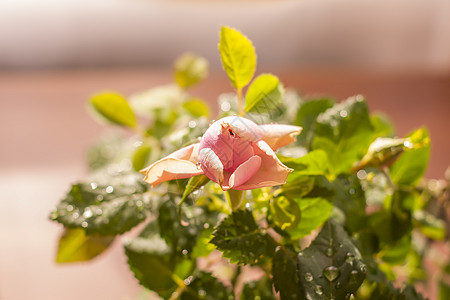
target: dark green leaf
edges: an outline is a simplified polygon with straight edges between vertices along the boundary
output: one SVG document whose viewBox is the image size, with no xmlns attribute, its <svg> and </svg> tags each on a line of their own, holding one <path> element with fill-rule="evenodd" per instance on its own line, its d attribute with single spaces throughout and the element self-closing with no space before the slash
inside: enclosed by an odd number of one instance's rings
<svg viewBox="0 0 450 300">
<path fill-rule="evenodd" d="M 279 81 L 277 77 L 271 74 L 261 74 L 256 78 L 249 87 L 246 95 L 245 102 L 245 106 L 244 111 L 249 112 L 266 113 L 277 109 L 280 105 L 282 100 L 283 94 L 283 88 Z"/>
<path fill-rule="evenodd" d="M 252 78 L 256 68 L 256 54 L 251 41 L 241 33 L 235 29 L 226 27 L 222 27 L 220 34 L 220 39 L 219 48 L 222 64 L 231 82 L 236 89 L 240 90 L 248 84 Z"/>
<path fill-rule="evenodd" d="M 143 181 L 139 174 L 134 173 L 130 174 L 119 174 L 115 177 L 109 177 L 98 181 L 84 182 L 73 185 L 70 191 L 51 214 L 51 219 L 60 223 L 69 228 L 83 228 L 88 234 L 113 235 L 121 234 L 129 230 L 141 222 L 146 219 L 145 208 L 145 203 L 143 193 L 147 190 L 147 186 Z M 109 185 L 104 184 L 107 181 Z"/>
<path fill-rule="evenodd" d="M 136 127 L 136 120 L 133 111 L 129 105 L 124 97 L 118 94 L 105 92 L 106 93 L 99 94 L 92 97 L 90 101 L 94 109 L 104 118 L 112 123 L 125 126 L 132 127 Z"/>
<path fill-rule="evenodd" d="M 350 294 L 355 293 L 364 280 L 366 271 L 366 267 L 358 250 L 352 242 L 347 234 L 341 226 L 332 221 L 328 221 L 324 226 L 322 230 L 309 247 L 300 253 L 297 258 L 298 268 L 298 275 L 300 280 L 300 284 L 305 293 L 306 299 L 345 299 Z"/>
<path fill-rule="evenodd" d="M 312 145 L 313 149 L 322 149 L 327 153 L 332 169 L 333 173 L 337 175 L 344 172 L 349 172 L 354 162 L 360 159 L 366 152 L 373 136 L 373 128 L 370 122 L 367 106 L 362 96 L 356 96 L 332 107 L 319 115 L 316 121 L 314 129 L 315 136 Z"/>
<path fill-rule="evenodd" d="M 209 116 L 209 112 L 210 110 L 208 106 L 203 100 L 196 98 L 192 99 L 191 99 L 183 104 L 183 108 L 187 110 L 191 115 L 197 118 L 202 117 L 207 117 Z"/>
<path fill-rule="evenodd" d="M 295 201 L 283 196 L 273 198 L 270 202 L 270 213 L 275 225 L 279 227 L 283 230 L 287 229 L 287 230 L 295 228 L 299 222 L 301 214 L 299 206 Z"/>
<path fill-rule="evenodd" d="M 231 263 L 244 264 L 257 264 L 259 260 L 266 258 L 271 257 L 274 251 L 275 246 L 271 239 L 266 234 L 262 234 L 255 222 L 251 211 L 247 210 L 239 210 L 234 212 L 229 216 L 223 220 L 213 233 L 214 237 L 211 241 L 223 254 L 223 256 L 229 259 Z"/>
<path fill-rule="evenodd" d="M 240 297 L 241 300 L 253 299 L 266 300 L 274 300 L 276 299 L 273 293 L 272 288 L 272 284 L 269 278 L 264 276 L 257 281 L 253 281 L 245 283 L 243 289 L 242 293 Z"/>
<path fill-rule="evenodd" d="M 232 297 L 232 293 L 220 282 L 214 277 L 210 274 L 202 271 L 197 273 L 192 279 L 184 283 L 189 283 L 182 293 L 179 299 L 184 300 L 196 300 L 200 299 L 211 300 L 228 300 Z"/>
<path fill-rule="evenodd" d="M 104 251 L 112 244 L 114 237 L 112 236 L 87 235 L 83 229 L 65 229 L 60 239 L 58 249 L 56 260 L 57 263 L 65 263 L 85 261 L 93 259 Z"/>
<path fill-rule="evenodd" d="M 439 284 L 439 300 L 446 300 L 450 299 L 450 285 L 441 280 Z"/>
<path fill-rule="evenodd" d="M 311 149 L 311 144 L 314 137 L 314 128 L 317 117 L 328 109 L 334 105 L 335 101 L 331 99 L 324 98 L 322 99 L 313 99 L 302 103 L 297 113 L 295 124 L 303 127 L 303 131 L 301 135 L 297 138 L 297 143 L 307 148 L 307 149 Z"/>
<path fill-rule="evenodd" d="M 427 130 L 422 128 L 414 132 L 408 136 L 412 144 L 412 149 L 404 152 L 390 168 L 390 174 L 393 182 L 398 185 L 416 185 L 426 170 L 430 152 L 430 142 Z"/>
<path fill-rule="evenodd" d="M 134 171 L 139 171 L 146 167 L 148 165 L 149 161 L 149 157 L 151 152 L 151 148 L 147 145 L 142 145 L 136 149 L 133 155 L 132 162 Z"/>
<path fill-rule="evenodd" d="M 279 292 L 282 300 L 287 300 L 291 299 L 300 300 L 306 299 L 302 290 L 299 283 L 299 279 L 297 275 L 297 269 L 295 256 L 287 249 L 277 248 L 277 249 L 273 257 L 272 266 L 273 283 L 274 283 L 275 290 Z"/>
<path fill-rule="evenodd" d="M 178 85 L 182 88 L 186 88 L 191 86 L 203 80 L 208 76 L 208 72 L 209 66 L 208 61 L 204 58 L 194 54 L 190 53 L 185 53 L 176 59 L 174 64 L 175 74 L 175 78 Z"/>
</svg>

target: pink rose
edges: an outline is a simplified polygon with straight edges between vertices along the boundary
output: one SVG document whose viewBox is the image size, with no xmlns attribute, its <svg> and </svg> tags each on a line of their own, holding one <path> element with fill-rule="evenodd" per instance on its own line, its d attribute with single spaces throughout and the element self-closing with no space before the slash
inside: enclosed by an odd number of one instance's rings
<svg viewBox="0 0 450 300">
<path fill-rule="evenodd" d="M 285 183 L 288 175 L 292 170 L 281 163 L 277 157 L 274 151 L 294 141 L 296 136 L 300 133 L 302 128 L 297 126 L 273 124 L 259 125 L 248 119 L 237 116 L 229 116 L 221 119 L 213 123 L 204 134 L 200 142 L 183 148 L 154 163 L 140 172 L 146 175 L 144 179 L 154 187 L 162 182 L 177 179 L 187 178 L 197 175 L 204 174 L 213 181 L 219 184 L 224 191 L 229 189 L 246 190 L 279 185 Z"/>
</svg>

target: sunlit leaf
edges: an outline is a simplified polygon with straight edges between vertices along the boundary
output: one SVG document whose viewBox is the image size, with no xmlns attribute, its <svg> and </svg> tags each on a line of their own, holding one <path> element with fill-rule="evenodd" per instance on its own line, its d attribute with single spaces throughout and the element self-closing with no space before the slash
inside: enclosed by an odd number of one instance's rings
<svg viewBox="0 0 450 300">
<path fill-rule="evenodd" d="M 146 167 L 147 166 L 149 162 L 149 158 L 151 151 L 151 150 L 150 146 L 146 145 L 142 145 L 136 149 L 133 155 L 132 160 L 133 168 L 135 171 L 139 171 Z"/>
<path fill-rule="evenodd" d="M 280 104 L 282 100 L 283 90 L 282 86 L 277 77 L 271 74 L 261 74 L 252 82 L 248 89 L 245 100 L 245 106 L 244 110 L 247 112 L 265 113 L 269 111 L 276 110 Z"/>
<path fill-rule="evenodd" d="M 209 67 L 208 61 L 204 58 L 194 54 L 190 53 L 185 53 L 176 59 L 174 64 L 175 74 L 175 78 L 178 85 L 182 88 L 186 88 L 196 84 L 201 81 L 205 79 L 208 75 L 208 71 Z"/>
<path fill-rule="evenodd" d="M 308 248 L 303 251 L 297 256 L 298 270 L 298 275 L 300 280 L 300 284 L 305 293 L 306 299 L 344 299 L 349 294 L 355 293 L 365 278 L 366 267 L 358 250 L 342 227 L 333 221 L 329 221 L 324 225 L 322 230 Z"/>
<path fill-rule="evenodd" d="M 207 184 L 210 180 L 206 175 L 199 175 L 192 177 L 188 182 L 179 204 L 180 205 L 185 201 L 187 197 L 193 193 L 195 191 Z"/>
<path fill-rule="evenodd" d="M 300 209 L 298 205 L 295 201 L 283 196 L 278 197 L 274 197 L 270 203 L 270 210 L 271 216 L 276 226 L 280 227 L 282 230 L 295 228 L 300 221 L 301 214 Z"/>
<path fill-rule="evenodd" d="M 65 229 L 60 239 L 56 259 L 57 263 L 65 263 L 87 261 L 96 257 L 107 249 L 111 245 L 114 240 L 114 236 L 87 235 L 83 229 Z"/>
<path fill-rule="evenodd" d="M 210 110 L 208 106 L 204 101 L 200 99 L 194 98 L 195 99 L 191 99 L 183 104 L 183 108 L 187 110 L 190 114 L 197 118 L 202 116 L 207 117 L 209 116 L 209 112 Z"/>
<path fill-rule="evenodd" d="M 384 115 L 379 113 L 377 113 L 370 116 L 370 120 L 372 125 L 374 129 L 374 137 L 393 137 L 395 131 L 392 123 L 387 116 Z"/>
<path fill-rule="evenodd" d="M 246 86 L 252 78 L 256 67 L 256 54 L 251 41 L 241 33 L 235 29 L 227 27 L 222 27 L 220 34 L 220 38 L 219 49 L 223 67 L 228 75 L 229 78 L 234 87 L 239 90 Z"/>
<path fill-rule="evenodd" d="M 120 125 L 131 127 L 136 127 L 136 121 L 135 116 L 133 111 L 124 97 L 118 94 L 105 92 L 106 93 L 99 94 L 92 97 L 90 101 L 94 109 L 102 116 L 107 120 L 113 123 Z"/>
<path fill-rule="evenodd" d="M 424 235 L 430 238 L 437 240 L 443 240 L 446 236 L 445 222 L 437 218 L 431 214 L 425 211 L 418 210 L 413 213 L 413 221 L 414 223 Z"/>
</svg>

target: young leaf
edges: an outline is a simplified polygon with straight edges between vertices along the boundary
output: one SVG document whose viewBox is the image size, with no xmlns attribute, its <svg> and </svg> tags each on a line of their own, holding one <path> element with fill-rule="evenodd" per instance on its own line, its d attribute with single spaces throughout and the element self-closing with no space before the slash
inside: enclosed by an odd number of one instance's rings
<svg viewBox="0 0 450 300">
<path fill-rule="evenodd" d="M 90 101 L 94 109 L 102 116 L 107 120 L 115 124 L 131 127 L 136 127 L 136 121 L 134 113 L 124 97 L 118 94 L 105 92 L 106 93 L 99 94 L 92 97 Z"/>
<path fill-rule="evenodd" d="M 279 106 L 282 100 L 283 89 L 277 77 L 271 74 L 261 74 L 256 78 L 249 87 L 246 95 L 245 102 L 245 106 L 244 111 L 249 112 L 254 111 L 258 113 L 262 113 L 274 110 Z"/>
<path fill-rule="evenodd" d="M 293 255 L 291 257 L 291 253 L 284 251 L 280 248 L 277 248 L 272 261 L 272 269 L 273 281 L 276 292 L 277 291 L 280 293 L 281 299 L 286 300 L 292 299 L 293 300 L 301 300 L 305 299 L 303 291 L 299 283 L 299 278 L 297 275 L 297 270 L 296 261 Z"/>
<path fill-rule="evenodd" d="M 300 253 L 297 258 L 298 267 L 297 268 L 301 286 L 305 293 L 306 299 L 343 299 L 350 294 L 355 293 L 364 280 L 366 271 L 366 266 L 362 263 L 362 259 L 358 250 L 342 227 L 333 221 L 329 221 L 324 225 L 322 230 L 309 247 Z"/>
<path fill-rule="evenodd" d="M 412 144 L 412 149 L 404 152 L 390 168 L 390 174 L 393 182 L 398 185 L 416 185 L 425 172 L 428 162 L 430 151 L 430 142 L 427 130 L 422 128 L 421 128 L 408 136 Z"/>
<path fill-rule="evenodd" d="M 206 103 L 203 100 L 195 98 L 183 103 L 183 108 L 187 110 L 191 115 L 198 118 L 203 116 L 208 118 L 209 114 L 209 108 Z"/>
<path fill-rule="evenodd" d="M 223 220 L 213 233 L 214 237 L 211 241 L 223 254 L 223 256 L 229 259 L 231 263 L 244 264 L 257 264 L 259 260 L 272 256 L 275 246 L 271 239 L 265 234 L 261 233 L 254 219 L 251 211 L 247 210 L 239 210 L 234 212 L 229 216 Z"/>
<path fill-rule="evenodd" d="M 112 243 L 114 239 L 114 236 L 87 235 L 83 229 L 65 229 L 60 239 L 58 249 L 56 260 L 57 263 L 65 263 L 87 261 L 96 257 L 107 249 Z"/>
<path fill-rule="evenodd" d="M 220 34 L 220 42 L 218 48 L 219 48 L 222 64 L 231 82 L 236 89 L 240 90 L 248 84 L 252 78 L 256 67 L 256 57 L 255 50 L 250 40 L 237 30 L 227 27 L 222 27 Z"/>
<path fill-rule="evenodd" d="M 209 273 L 201 271 L 196 274 L 183 291 L 179 299 L 182 300 L 195 300 L 199 299 L 212 300 L 227 300 L 231 297 L 234 299 L 231 292 L 219 281 Z"/>
<path fill-rule="evenodd" d="M 180 201 L 179 206 L 184 202 L 189 195 L 203 186 L 207 184 L 210 180 L 206 175 L 199 175 L 192 177 L 188 182 L 185 190 Z"/>
<path fill-rule="evenodd" d="M 294 199 L 297 203 L 300 209 L 301 213 L 301 220 L 295 228 L 288 230 L 288 234 L 289 233 L 293 239 L 298 239 L 308 235 L 314 230 L 320 226 L 327 220 L 331 213 L 333 205 L 330 201 L 324 198 L 318 197 L 316 198 L 298 198 Z"/>
<path fill-rule="evenodd" d="M 194 85 L 203 80 L 208 76 L 208 72 L 209 66 L 208 61 L 204 58 L 194 54 L 190 53 L 185 53 L 176 59 L 174 64 L 175 74 L 175 78 L 178 85 L 182 88 L 186 88 Z"/>
<path fill-rule="evenodd" d="M 151 154 L 151 148 L 147 145 L 141 145 L 140 147 L 136 149 L 133 155 L 132 160 L 133 168 L 135 171 L 139 171 L 147 166 L 150 154 Z"/>
<path fill-rule="evenodd" d="M 328 175 L 330 166 L 328 159 L 327 154 L 324 150 L 314 150 L 301 157 L 295 158 L 284 157 L 280 157 L 280 160 L 288 167 L 294 169 L 294 171 L 288 178 L 288 180 L 293 180 L 290 178 L 302 175 Z"/>
<path fill-rule="evenodd" d="M 69 228 L 83 228 L 89 234 L 112 235 L 121 234 L 129 230 L 141 222 L 146 219 L 145 209 L 145 205 L 143 193 L 147 190 L 147 186 L 142 180 L 140 174 L 123 174 L 113 178 L 109 178 L 110 185 L 105 185 L 99 182 L 81 182 L 72 186 L 70 191 L 51 214 L 50 218 L 60 223 Z"/>
<path fill-rule="evenodd" d="M 361 158 L 367 151 L 369 144 L 373 137 L 373 128 L 370 122 L 367 106 L 362 96 L 356 96 L 332 107 L 319 115 L 315 123 L 314 131 L 315 135 L 312 145 L 312 149 L 322 149 L 327 153 L 330 163 L 335 175 L 345 172 L 350 172 L 353 163 Z"/>
</svg>

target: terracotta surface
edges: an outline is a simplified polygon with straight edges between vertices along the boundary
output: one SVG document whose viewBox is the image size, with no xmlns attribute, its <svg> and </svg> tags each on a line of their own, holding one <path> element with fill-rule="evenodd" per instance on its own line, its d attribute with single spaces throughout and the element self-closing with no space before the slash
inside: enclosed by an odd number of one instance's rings
<svg viewBox="0 0 450 300">
<path fill-rule="evenodd" d="M 119 241 L 103 256 L 89 264 L 79 264 L 59 266 L 54 263 L 54 256 L 61 228 L 47 219 L 50 210 L 69 188 L 69 184 L 85 175 L 84 154 L 87 147 L 104 129 L 90 118 L 85 109 L 85 101 L 90 94 L 107 89 L 117 90 L 125 95 L 171 81 L 170 71 L 135 69 L 113 69 L 109 70 L 88 70 L 0 73 L 0 188 L 2 196 L 0 202 L 0 299 L 126 299 L 138 294 L 139 288 L 127 266 Z M 354 72 L 276 72 L 287 87 L 297 87 L 307 94 L 328 94 L 340 99 L 359 93 L 366 95 L 372 111 L 382 111 L 392 118 L 399 134 L 403 135 L 424 124 L 430 131 L 432 143 L 432 153 L 427 177 L 442 177 L 445 170 L 450 164 L 450 141 L 448 133 L 450 126 L 450 75 L 403 75 L 361 74 Z M 224 73 L 219 73 L 194 90 L 194 94 L 204 97 L 213 103 L 219 93 L 232 91 Z"/>
</svg>

